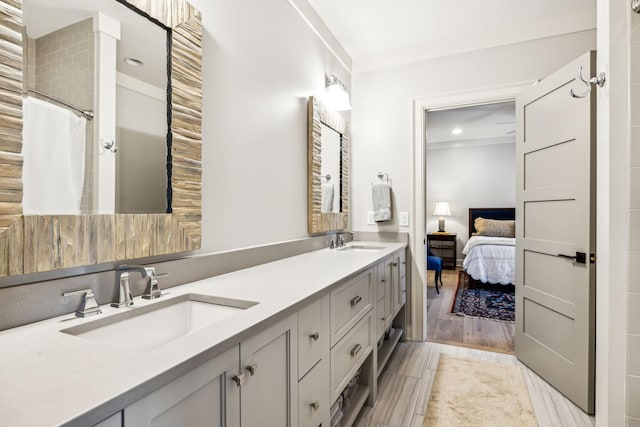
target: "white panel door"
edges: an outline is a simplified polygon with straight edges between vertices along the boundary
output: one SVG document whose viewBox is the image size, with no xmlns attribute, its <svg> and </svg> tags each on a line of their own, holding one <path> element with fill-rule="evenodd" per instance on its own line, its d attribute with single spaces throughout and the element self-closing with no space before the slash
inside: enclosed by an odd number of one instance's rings
<svg viewBox="0 0 640 427">
<path fill-rule="evenodd" d="M 517 97 L 516 107 L 517 123 L 517 203 L 516 354 L 519 359 L 588 413 L 594 412 L 595 312 L 595 265 L 593 259 L 595 248 L 595 87 L 583 98 L 572 97 L 569 92 L 584 93 L 588 87 L 576 77 L 581 66 L 586 80 L 595 74 L 595 52 L 589 52 L 549 76 Z"/>
</svg>

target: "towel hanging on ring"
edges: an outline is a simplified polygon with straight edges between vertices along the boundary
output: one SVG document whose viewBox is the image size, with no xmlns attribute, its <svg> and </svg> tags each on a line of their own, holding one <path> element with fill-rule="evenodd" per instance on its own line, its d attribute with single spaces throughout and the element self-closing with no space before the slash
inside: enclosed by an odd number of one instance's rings
<svg viewBox="0 0 640 427">
<path fill-rule="evenodd" d="M 391 201 L 391 186 L 389 182 L 380 181 L 376 183 L 372 183 L 372 196 L 374 212 L 374 222 L 382 222 L 392 220 Z"/>
</svg>

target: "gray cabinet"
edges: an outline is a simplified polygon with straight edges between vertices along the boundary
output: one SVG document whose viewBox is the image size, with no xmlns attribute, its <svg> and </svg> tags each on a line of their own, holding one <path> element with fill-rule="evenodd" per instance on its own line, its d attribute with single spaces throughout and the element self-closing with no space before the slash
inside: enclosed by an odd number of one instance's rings
<svg viewBox="0 0 640 427">
<path fill-rule="evenodd" d="M 330 425 L 329 398 L 330 391 L 329 370 L 329 309 L 330 299 L 329 294 L 316 299 L 298 312 L 298 408 L 299 427 L 311 427 L 326 426 Z"/>
<path fill-rule="evenodd" d="M 236 346 L 224 353 L 194 369 L 186 374 L 132 404 L 124 410 L 124 420 L 126 426 L 139 426 L 170 427 L 180 425 L 186 425 L 194 427 L 217 425 L 227 427 L 240 427 L 240 389 L 230 380 L 238 371 L 238 347 Z"/>
<path fill-rule="evenodd" d="M 115 414 L 104 420 L 93 426 L 95 427 L 122 427 L 122 411 L 120 411 Z"/>
<path fill-rule="evenodd" d="M 243 341 L 225 352 L 132 404 L 124 410 L 125 426 L 152 426 L 156 427 L 186 425 L 193 427 L 207 426 L 240 427 L 240 418 L 244 427 L 271 425 L 276 426 L 295 426 L 297 418 L 297 350 L 296 343 L 297 315 L 292 315 Z"/>
<path fill-rule="evenodd" d="M 297 426 L 297 420 L 297 313 L 258 333 L 240 343 L 240 351 L 241 369 L 245 379 L 240 388 L 241 402 L 241 418 L 243 427 L 283 426 Z"/>
</svg>

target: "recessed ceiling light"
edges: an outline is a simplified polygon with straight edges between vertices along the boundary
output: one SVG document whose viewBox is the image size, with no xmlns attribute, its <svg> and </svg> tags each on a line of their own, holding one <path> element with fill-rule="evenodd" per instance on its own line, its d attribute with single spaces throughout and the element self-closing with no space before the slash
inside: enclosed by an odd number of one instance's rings
<svg viewBox="0 0 640 427">
<path fill-rule="evenodd" d="M 452 131 L 452 134 L 457 135 L 462 133 L 462 129 L 458 128 L 454 128 Z"/>
<path fill-rule="evenodd" d="M 129 65 L 134 66 L 140 66 L 144 65 L 143 61 L 140 60 L 135 58 L 127 57 L 125 59 L 124 57 L 124 62 Z"/>
</svg>

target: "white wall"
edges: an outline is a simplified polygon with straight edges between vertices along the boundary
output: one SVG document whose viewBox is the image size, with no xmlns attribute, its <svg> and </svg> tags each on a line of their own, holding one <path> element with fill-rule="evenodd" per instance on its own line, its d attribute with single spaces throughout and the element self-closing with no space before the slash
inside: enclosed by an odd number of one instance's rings
<svg viewBox="0 0 640 427">
<path fill-rule="evenodd" d="M 432 215 L 437 201 L 445 201 L 450 204 L 451 216 L 445 218 L 445 227 L 448 232 L 457 234 L 457 258 L 461 262 L 462 256 L 461 252 L 468 239 L 468 208 L 478 208 L 515 207 L 516 188 L 515 153 L 515 143 L 460 147 L 454 148 L 432 149 L 427 148 L 426 157 L 427 180 L 426 184 L 427 204 L 427 232 L 438 231 L 438 217 Z"/>
<path fill-rule="evenodd" d="M 192 4 L 202 12 L 203 32 L 203 251 L 218 251 L 307 237 L 307 97 L 323 93 L 325 74 L 335 74 L 347 87 L 351 86 L 350 73 L 324 44 L 290 3 L 284 0 L 245 0 L 238 2 L 223 0 L 191 0 Z M 349 67 L 351 58 L 341 58 Z"/>
<path fill-rule="evenodd" d="M 564 64 L 590 49 L 595 49 L 596 38 L 595 30 L 506 46 L 420 62 L 391 69 L 355 74 L 353 78 L 352 99 L 352 190 L 352 222 L 354 230 L 408 231 L 406 227 L 399 227 L 395 221 L 388 225 L 366 225 L 366 211 L 372 207 L 369 185 L 378 170 L 387 171 L 393 182 L 394 202 L 394 217 L 400 211 L 411 211 L 413 147 L 412 99 L 418 97 L 435 96 L 453 92 L 476 90 L 482 88 L 521 82 L 532 82 L 549 74 Z"/>
</svg>

